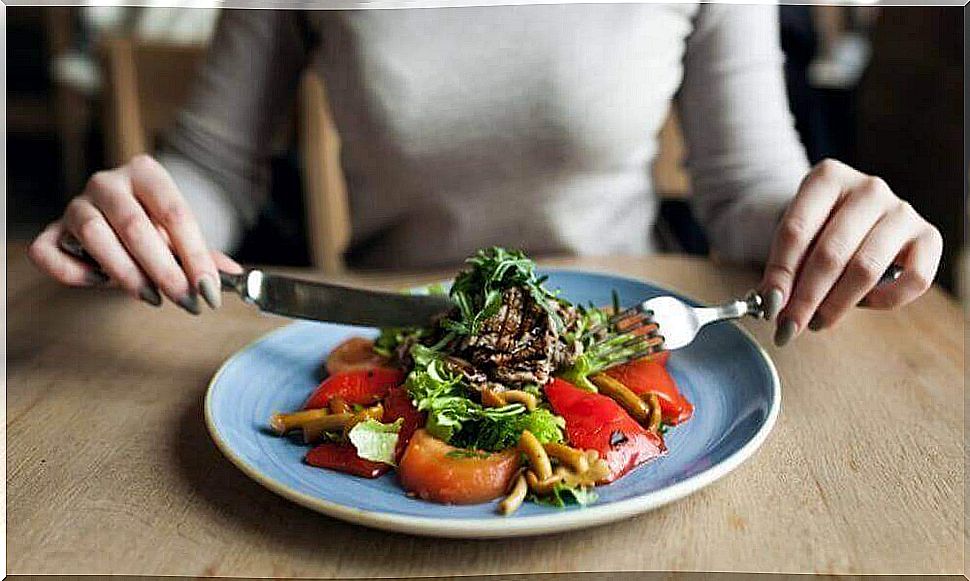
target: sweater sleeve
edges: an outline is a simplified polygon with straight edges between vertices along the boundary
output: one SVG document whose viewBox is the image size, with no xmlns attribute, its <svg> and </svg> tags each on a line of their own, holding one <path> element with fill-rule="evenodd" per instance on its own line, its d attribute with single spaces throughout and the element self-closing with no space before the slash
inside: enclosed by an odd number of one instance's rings
<svg viewBox="0 0 970 581">
<path fill-rule="evenodd" d="M 696 215 L 706 231 L 716 255 L 730 261 L 759 263 L 766 260 L 776 224 L 808 168 L 807 157 L 798 137 L 788 105 L 783 73 L 784 58 L 780 48 L 777 6 L 704 4 L 697 14 L 694 30 L 687 40 L 683 79 L 676 101 L 687 147 L 687 167 L 691 177 L 691 203 Z"/>
<path fill-rule="evenodd" d="M 225 10 L 221 16 L 207 58 L 196 79 L 188 103 L 179 113 L 172 129 L 163 136 L 159 150 L 159 159 L 171 173 L 196 213 L 203 231 L 212 246 L 228 251 L 240 241 L 242 229 L 253 224 L 268 194 L 269 165 L 273 135 L 293 103 L 301 72 L 307 64 L 311 41 L 304 14 L 298 11 L 248 10 Z"/>
</svg>

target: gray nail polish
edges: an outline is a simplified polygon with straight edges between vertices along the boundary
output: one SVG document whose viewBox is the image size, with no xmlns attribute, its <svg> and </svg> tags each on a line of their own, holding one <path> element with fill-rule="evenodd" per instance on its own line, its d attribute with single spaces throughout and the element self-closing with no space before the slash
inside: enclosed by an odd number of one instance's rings
<svg viewBox="0 0 970 581">
<path fill-rule="evenodd" d="M 157 307 L 162 305 L 162 298 L 157 289 L 151 285 L 147 284 L 141 288 L 139 292 L 139 296 L 144 302 Z"/>
<path fill-rule="evenodd" d="M 816 313 L 809 322 L 808 327 L 811 331 L 816 332 L 821 331 L 824 327 L 824 322 L 822 318 Z"/>
<path fill-rule="evenodd" d="M 201 311 L 198 302 L 197 294 L 192 293 L 187 294 L 177 301 L 177 304 L 185 310 L 194 315 L 199 315 Z"/>
<path fill-rule="evenodd" d="M 765 297 L 765 310 L 766 320 L 772 320 L 776 318 L 782 307 L 783 295 L 781 290 L 777 288 L 772 288 Z"/>
<path fill-rule="evenodd" d="M 198 282 L 199 291 L 210 308 L 214 310 L 220 308 L 222 301 L 221 290 L 213 278 L 209 275 L 203 275 Z"/>
<path fill-rule="evenodd" d="M 99 270 L 90 270 L 85 273 L 85 280 L 88 285 L 93 286 L 101 286 L 107 284 L 110 280 L 110 276 Z"/>
<path fill-rule="evenodd" d="M 780 322 L 775 334 L 774 341 L 776 346 L 781 347 L 787 344 L 794 336 L 797 331 L 797 327 L 794 321 L 787 319 L 781 322 Z"/>
<path fill-rule="evenodd" d="M 67 233 L 59 241 L 60 248 L 69 254 L 79 258 L 83 256 L 85 252 L 80 242 L 72 234 Z"/>
</svg>

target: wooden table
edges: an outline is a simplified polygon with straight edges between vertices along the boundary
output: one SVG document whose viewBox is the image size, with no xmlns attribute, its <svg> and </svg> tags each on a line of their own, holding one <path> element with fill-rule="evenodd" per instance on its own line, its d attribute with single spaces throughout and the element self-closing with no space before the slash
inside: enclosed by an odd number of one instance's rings
<svg viewBox="0 0 970 581">
<path fill-rule="evenodd" d="M 155 310 L 109 292 L 63 289 L 35 274 L 17 247 L 8 256 L 7 546 L 8 573 L 268 576 L 285 577 L 431 576 L 613 570 L 748 571 L 859 574 L 892 573 L 963 573 L 964 536 L 964 340 L 961 308 L 937 289 L 898 314 L 857 311 L 836 331 L 803 336 L 783 351 L 770 346 L 770 327 L 755 321 L 747 325 L 775 359 L 783 382 L 783 408 L 776 427 L 759 453 L 728 477 L 677 503 L 625 522 L 557 536 L 488 542 L 427 539 L 380 532 L 342 523 L 293 505 L 249 480 L 218 453 L 203 424 L 202 401 L 208 380 L 228 355 L 284 321 L 259 315 L 233 300 L 220 311 L 192 318 L 169 306 Z M 652 279 L 711 302 L 748 289 L 757 274 L 679 257 L 654 257 L 629 260 L 577 260 L 558 263 Z M 399 286 L 417 279 L 368 277 L 367 284 Z"/>
</svg>

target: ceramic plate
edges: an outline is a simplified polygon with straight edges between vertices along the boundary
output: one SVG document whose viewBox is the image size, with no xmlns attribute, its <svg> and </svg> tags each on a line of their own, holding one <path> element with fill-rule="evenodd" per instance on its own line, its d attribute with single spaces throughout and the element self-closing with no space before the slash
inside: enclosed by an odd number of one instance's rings
<svg viewBox="0 0 970 581">
<path fill-rule="evenodd" d="M 588 527 L 626 518 L 675 501 L 726 475 L 754 453 L 772 429 L 780 408 L 779 378 L 771 360 L 748 333 L 732 323 L 707 327 L 691 346 L 671 353 L 668 366 L 682 392 L 696 407 L 692 419 L 667 433 L 668 455 L 643 466 L 614 483 L 596 489 L 600 499 L 593 506 L 560 509 L 527 503 L 512 517 L 497 516 L 495 503 L 467 506 L 446 506 L 406 497 L 393 472 L 373 480 L 308 466 L 301 461 L 308 448 L 268 432 L 265 425 L 273 412 L 298 409 L 319 381 L 321 364 L 332 347 L 351 336 L 376 336 L 375 330 L 301 321 L 288 325 L 264 337 L 232 356 L 211 380 L 205 402 L 205 418 L 212 437 L 223 453 L 247 475 L 279 495 L 327 515 L 366 526 L 420 535 L 479 538 L 544 534 Z M 624 306 L 659 294 L 677 294 L 648 283 L 609 275 L 566 271 L 548 271 L 548 288 L 557 288 L 573 303 L 611 304 L 611 290 L 616 289 Z"/>
</svg>

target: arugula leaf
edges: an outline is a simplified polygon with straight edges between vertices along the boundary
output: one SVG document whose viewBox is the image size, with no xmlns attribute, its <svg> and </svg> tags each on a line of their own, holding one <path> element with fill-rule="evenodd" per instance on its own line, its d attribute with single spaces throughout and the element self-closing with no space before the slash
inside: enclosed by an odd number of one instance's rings
<svg viewBox="0 0 970 581">
<path fill-rule="evenodd" d="M 399 431 L 403 424 L 404 419 L 400 418 L 391 424 L 384 424 L 373 419 L 369 419 L 356 424 L 348 433 L 349 440 L 356 447 L 358 457 L 373 461 L 394 465 L 395 450 L 397 445 Z"/>
<path fill-rule="evenodd" d="M 530 495 L 530 499 L 537 503 L 562 508 L 572 505 L 586 506 L 593 503 L 598 499 L 598 495 L 591 488 L 577 487 L 572 487 L 562 483 L 555 485 L 550 495 L 544 496 Z"/>
<path fill-rule="evenodd" d="M 502 292 L 509 287 L 521 287 L 531 296 L 537 305 L 548 313 L 558 333 L 565 328 L 555 304 L 559 299 L 542 286 L 545 279 L 538 277 L 535 272 L 535 263 L 519 250 L 512 251 L 499 247 L 494 248 L 480 250 L 465 262 L 472 267 L 458 274 L 450 290 L 450 295 L 458 307 L 459 320 L 447 319 L 442 322 L 445 328 L 460 335 L 473 335 L 478 333 L 484 321 L 497 313 L 502 304 Z"/>
</svg>

